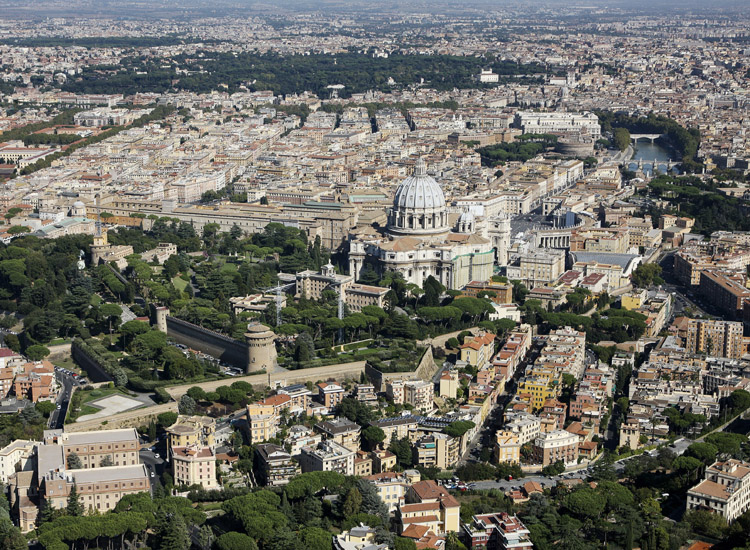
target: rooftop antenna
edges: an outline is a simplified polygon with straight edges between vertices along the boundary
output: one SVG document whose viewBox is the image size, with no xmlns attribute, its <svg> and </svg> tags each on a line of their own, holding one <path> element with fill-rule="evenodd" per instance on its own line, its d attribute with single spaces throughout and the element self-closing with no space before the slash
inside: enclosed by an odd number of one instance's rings
<svg viewBox="0 0 750 550">
<path fill-rule="evenodd" d="M 281 295 L 282 288 L 280 284 L 276 288 L 276 298 L 275 302 L 276 310 L 276 326 L 280 326 L 281 322 L 282 298 L 282 293 Z"/>
<path fill-rule="evenodd" d="M 338 297 L 338 319 L 342 320 L 344 317 L 344 304 L 343 295 L 344 291 L 343 284 L 338 285 L 339 290 Z M 343 326 L 339 330 L 339 341 L 343 343 Z"/>
<path fill-rule="evenodd" d="M 263 292 L 275 292 L 276 322 L 276 326 L 280 326 L 282 319 L 281 313 L 282 307 L 282 290 L 292 287 L 295 283 L 282 284 L 279 280 L 279 284 L 275 287 L 264 289 Z"/>
<path fill-rule="evenodd" d="M 96 235 L 97 237 L 101 236 L 102 230 L 101 219 L 100 215 L 99 194 L 95 195 L 95 205 L 97 217 L 96 224 Z"/>
</svg>

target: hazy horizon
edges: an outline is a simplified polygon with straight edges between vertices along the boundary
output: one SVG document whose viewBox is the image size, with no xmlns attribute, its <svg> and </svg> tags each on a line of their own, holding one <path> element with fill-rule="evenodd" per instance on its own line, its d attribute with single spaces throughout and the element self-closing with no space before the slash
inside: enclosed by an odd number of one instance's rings
<svg viewBox="0 0 750 550">
<path fill-rule="evenodd" d="M 468 0 L 464 2 L 417 0 L 388 0 L 375 3 L 337 0 L 302 0 L 291 3 L 280 0 L 217 0 L 210 2 L 203 0 L 164 0 L 148 3 L 132 0 L 83 0 L 68 2 L 57 0 L 0 0 L 0 13 L 7 17 L 27 17 L 37 19 L 48 17 L 100 17 L 133 18 L 145 14 L 157 14 L 161 17 L 177 17 L 209 15 L 215 17 L 223 14 L 258 14 L 323 12 L 360 13 L 454 15 L 481 16 L 483 12 L 490 18 L 499 7 L 512 13 L 530 9 L 537 12 L 582 12 L 597 15 L 606 10 L 607 15 L 626 13 L 633 15 L 695 13 L 700 14 L 710 12 L 750 12 L 750 3 L 746 0 L 714 0 L 707 2 L 696 0 L 575 0 L 569 1 L 529 0 L 522 6 L 509 0 Z"/>
</svg>

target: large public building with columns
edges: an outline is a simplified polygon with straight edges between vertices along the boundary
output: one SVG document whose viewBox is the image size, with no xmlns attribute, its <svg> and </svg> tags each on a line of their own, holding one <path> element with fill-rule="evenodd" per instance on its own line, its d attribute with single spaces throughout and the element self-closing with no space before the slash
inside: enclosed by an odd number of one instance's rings
<svg viewBox="0 0 750 550">
<path fill-rule="evenodd" d="M 400 272 L 406 281 L 421 286 L 431 275 L 449 289 L 458 289 L 473 281 L 487 281 L 492 276 L 496 257 L 496 247 L 501 246 L 505 255 L 509 244 L 510 232 L 509 223 L 485 223 L 468 210 L 462 212 L 456 221 L 451 223 L 443 192 L 439 184 L 428 174 L 424 159 L 419 159 L 415 166 L 414 173 L 403 181 L 397 190 L 392 207 L 388 209 L 386 229 L 382 233 L 374 230 L 350 234 L 349 259 L 350 274 L 357 280 L 366 266 L 381 274 L 390 271 Z"/>
</svg>

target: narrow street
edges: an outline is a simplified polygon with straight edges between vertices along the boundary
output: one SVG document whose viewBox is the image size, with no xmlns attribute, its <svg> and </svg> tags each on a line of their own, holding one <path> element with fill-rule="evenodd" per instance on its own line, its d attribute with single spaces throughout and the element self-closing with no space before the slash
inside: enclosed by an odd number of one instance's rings
<svg viewBox="0 0 750 550">
<path fill-rule="evenodd" d="M 487 416 L 484 423 L 467 447 L 466 451 L 457 464 L 459 466 L 468 462 L 479 462 L 482 448 L 488 448 L 492 450 L 494 446 L 494 436 L 496 431 L 503 423 L 503 412 L 506 406 L 515 394 L 518 382 L 523 376 L 528 365 L 533 363 L 539 355 L 542 340 L 534 340 L 527 356 L 520 362 L 512 379 L 508 381 L 504 390 L 498 397 L 496 402 Z"/>
<path fill-rule="evenodd" d="M 51 429 L 62 429 L 63 427 L 73 390 L 73 388 L 79 385 L 78 381 L 72 376 L 63 371 L 57 366 L 55 376 L 60 384 L 60 390 L 56 402 L 56 409 L 50 415 L 48 426 Z"/>
</svg>

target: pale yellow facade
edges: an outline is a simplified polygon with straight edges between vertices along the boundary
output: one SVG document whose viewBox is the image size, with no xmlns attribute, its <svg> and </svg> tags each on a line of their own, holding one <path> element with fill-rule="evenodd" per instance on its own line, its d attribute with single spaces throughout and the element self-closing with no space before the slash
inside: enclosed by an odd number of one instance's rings
<svg viewBox="0 0 750 550">
<path fill-rule="evenodd" d="M 520 452 L 521 444 L 517 434 L 508 430 L 500 430 L 496 433 L 495 450 L 495 457 L 498 463 L 520 463 Z"/>
<path fill-rule="evenodd" d="M 250 440 L 251 445 L 263 442 L 275 437 L 278 427 L 278 417 L 275 413 L 274 406 L 269 404 L 257 403 L 247 405 L 247 417 L 249 426 Z"/>
<path fill-rule="evenodd" d="M 218 488 L 218 483 L 216 477 L 216 457 L 212 449 L 208 447 L 202 447 L 197 446 L 178 447 L 173 448 L 172 464 L 175 484 L 188 486 L 199 485 L 206 490 Z"/>
<path fill-rule="evenodd" d="M 209 417 L 203 416 L 190 416 L 180 415 L 175 423 L 165 430 L 167 434 L 169 447 L 184 447 L 196 445 L 214 447 L 215 443 L 215 420 Z"/>
</svg>

